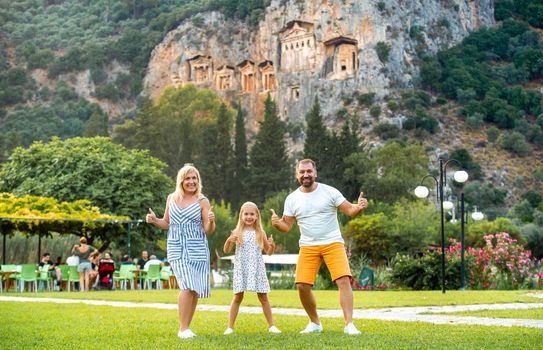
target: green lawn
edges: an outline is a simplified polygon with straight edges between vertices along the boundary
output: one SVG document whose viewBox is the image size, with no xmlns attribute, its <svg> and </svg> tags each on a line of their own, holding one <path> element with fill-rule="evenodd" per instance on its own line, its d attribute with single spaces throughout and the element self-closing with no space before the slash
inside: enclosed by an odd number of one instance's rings
<svg viewBox="0 0 543 350">
<path fill-rule="evenodd" d="M 525 294 L 534 291 L 448 291 L 445 295 L 438 291 L 357 291 L 354 292 L 355 308 L 379 308 L 388 307 L 448 305 L 483 304 L 522 302 L 543 302 L 540 298 L 529 297 Z M 138 302 L 176 303 L 178 290 L 142 291 L 136 291 L 108 291 L 81 293 L 75 292 L 68 293 L 64 292 L 14 293 L 4 293 L 1 295 L 20 296 L 64 298 L 125 301 Z M 302 308 L 295 290 L 273 290 L 268 296 L 273 307 Z M 315 294 L 319 309 L 339 309 L 338 292 L 317 290 Z M 200 299 L 199 304 L 224 305 L 229 305 L 232 297 L 232 291 L 224 289 L 213 289 L 211 298 Z M 246 293 L 242 306 L 260 306 L 255 293 Z"/>
<path fill-rule="evenodd" d="M 325 330 L 323 334 L 302 335 L 297 333 L 306 325 L 306 317 L 275 315 L 275 323 L 284 333 L 276 335 L 267 334 L 263 315 L 239 314 L 235 335 L 222 336 L 227 320 L 227 313 L 197 311 L 192 328 L 199 336 L 190 340 L 181 340 L 176 337 L 177 326 L 177 311 L 134 308 L 117 308 L 72 304 L 0 302 L 0 349 L 211 349 L 307 349 L 311 348 L 378 349 L 538 349 L 543 342 L 543 332 L 539 329 L 478 326 L 436 325 L 425 323 L 356 320 L 355 324 L 364 332 L 362 336 L 347 336 L 342 333 L 342 320 L 338 318 L 322 320 Z M 417 292 L 412 292 L 412 299 L 418 299 Z M 161 298 L 166 295 L 157 293 Z"/>
<path fill-rule="evenodd" d="M 297 333 L 307 324 L 307 318 L 294 316 L 274 315 L 276 325 L 283 330 L 283 334 L 271 335 L 266 332 L 266 324 L 262 315 L 239 314 L 235 335 L 229 336 L 222 335 L 227 323 L 227 313 L 197 311 L 192 328 L 200 336 L 192 340 L 180 340 L 175 336 L 178 324 L 176 311 L 138 308 L 116 308 L 78 304 L 30 303 L 0 301 L 0 349 L 25 349 L 29 348 L 60 349 L 101 348 L 107 349 L 176 348 L 205 349 L 246 349 L 259 348 L 306 349 L 311 347 L 328 348 L 407 349 L 456 349 L 469 348 L 500 349 L 513 347 L 517 349 L 537 349 L 543 342 L 543 331 L 539 329 L 516 327 L 502 327 L 451 325 L 433 325 L 428 323 L 400 322 L 389 322 L 373 320 L 356 320 L 355 324 L 364 332 L 360 337 L 348 337 L 342 334 L 343 321 L 339 318 L 323 319 L 325 333 L 318 335 L 301 335 Z M 355 308 L 372 308 L 414 306 L 480 304 L 522 302 L 541 302 L 541 299 L 526 296 L 527 291 L 448 291 L 445 295 L 438 291 L 413 292 L 409 291 L 357 292 L 355 296 Z M 79 293 L 75 292 L 5 293 L 0 295 L 142 302 L 176 304 L 178 291 L 174 290 L 156 291 L 120 291 Z M 542 309 L 525 310 L 483 311 L 455 313 L 474 316 L 542 319 Z M 268 294 L 273 307 L 302 308 L 295 290 L 275 290 Z M 315 291 L 319 309 L 339 309 L 338 291 Z M 211 298 L 200 300 L 200 304 L 229 305 L 232 295 L 232 290 L 214 289 Z M 247 293 L 242 306 L 260 306 L 254 293 Z"/>
<path fill-rule="evenodd" d="M 517 310 L 485 310 L 469 311 L 455 312 L 439 313 L 440 315 L 463 316 L 485 317 L 494 318 L 505 318 L 522 319 L 526 319 L 543 320 L 543 308 L 533 308 L 535 309 Z M 427 314 L 437 314 L 435 313 L 424 313 Z"/>
</svg>

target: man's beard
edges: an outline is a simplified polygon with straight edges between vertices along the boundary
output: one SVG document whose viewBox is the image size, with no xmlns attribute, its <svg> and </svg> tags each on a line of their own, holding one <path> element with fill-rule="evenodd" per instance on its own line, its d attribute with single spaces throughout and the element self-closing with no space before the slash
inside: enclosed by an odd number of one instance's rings
<svg viewBox="0 0 543 350">
<path fill-rule="evenodd" d="M 311 188 L 314 183 L 314 178 L 305 178 L 307 179 L 302 179 L 300 180 L 300 184 L 305 188 Z"/>
</svg>

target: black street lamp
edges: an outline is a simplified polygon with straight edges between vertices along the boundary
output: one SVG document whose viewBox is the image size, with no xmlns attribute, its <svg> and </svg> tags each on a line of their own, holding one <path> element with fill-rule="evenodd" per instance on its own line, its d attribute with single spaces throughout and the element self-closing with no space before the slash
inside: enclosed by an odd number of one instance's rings
<svg viewBox="0 0 543 350">
<path fill-rule="evenodd" d="M 426 198 L 430 192 L 427 187 L 422 185 L 426 178 L 431 177 L 436 183 L 438 199 L 440 209 L 441 231 L 441 266 L 442 288 L 442 293 L 446 293 L 445 284 L 445 239 L 444 216 L 444 186 L 446 183 L 446 171 L 447 167 L 450 163 L 454 162 L 461 167 L 460 162 L 454 159 L 450 159 L 443 163 L 443 159 L 439 159 L 439 179 L 429 174 L 424 176 L 421 180 L 421 184 L 415 188 L 415 195 L 420 198 Z M 463 183 L 467 181 L 468 177 L 468 173 L 463 170 L 455 172 L 453 177 L 456 182 Z"/>
<path fill-rule="evenodd" d="M 462 191 L 460 203 L 461 207 L 461 271 L 460 286 L 460 290 L 465 290 L 465 227 L 467 223 L 468 217 L 468 212 L 465 211 L 464 193 Z M 475 221 L 479 221 L 484 218 L 484 214 L 476 209 L 478 208 L 475 206 L 475 210 L 472 214 L 472 219 Z"/>
</svg>

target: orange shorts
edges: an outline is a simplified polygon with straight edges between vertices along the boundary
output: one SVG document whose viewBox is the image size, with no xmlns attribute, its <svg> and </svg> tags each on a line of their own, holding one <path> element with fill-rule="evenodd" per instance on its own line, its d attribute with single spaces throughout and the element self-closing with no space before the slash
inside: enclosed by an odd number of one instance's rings
<svg viewBox="0 0 543 350">
<path fill-rule="evenodd" d="M 296 271 L 296 283 L 301 283 L 313 285 L 323 259 L 330 272 L 333 281 L 334 281 L 341 277 L 346 276 L 352 277 L 344 245 L 345 244 L 337 242 L 332 244 L 313 246 L 301 246 Z"/>
</svg>

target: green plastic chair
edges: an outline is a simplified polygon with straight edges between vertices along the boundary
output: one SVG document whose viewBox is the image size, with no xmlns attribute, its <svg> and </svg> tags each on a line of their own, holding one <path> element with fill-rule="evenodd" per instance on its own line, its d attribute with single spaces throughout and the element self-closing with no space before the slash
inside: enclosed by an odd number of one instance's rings
<svg viewBox="0 0 543 350">
<path fill-rule="evenodd" d="M 119 283 L 119 289 L 126 290 L 127 288 L 127 283 L 130 282 L 131 289 L 133 290 L 134 288 L 134 275 L 133 271 L 136 269 L 136 265 L 121 265 L 119 270 L 115 272 L 113 278 L 115 286 L 118 281 Z"/>
<path fill-rule="evenodd" d="M 161 282 L 161 266 L 157 264 L 149 265 L 149 266 L 148 270 L 145 276 L 145 284 L 147 289 L 149 289 L 149 282 L 155 282 L 156 288 L 157 289 L 162 289 Z"/>
<path fill-rule="evenodd" d="M 69 293 L 71 290 L 71 285 L 74 284 L 74 290 L 75 288 L 75 283 L 79 283 L 79 277 L 78 266 L 68 266 L 68 271 L 67 278 L 66 283 L 67 281 L 67 289 Z M 64 280 L 64 275 L 63 278 Z"/>
<path fill-rule="evenodd" d="M 33 282 L 34 286 L 34 292 L 37 292 L 37 274 L 36 265 L 34 264 L 23 264 L 25 265 L 21 265 L 21 270 L 20 274 L 18 278 L 20 291 L 21 293 L 25 290 L 26 282 Z"/>
<path fill-rule="evenodd" d="M 51 265 L 45 265 L 41 266 L 43 267 L 39 267 L 39 276 L 38 274 L 39 289 L 43 289 L 43 285 L 45 282 L 47 286 L 47 290 L 50 291 L 51 290 L 52 278 L 49 270 L 50 266 Z"/>
<path fill-rule="evenodd" d="M 65 288 L 67 289 L 69 269 L 69 266 L 65 264 L 64 264 L 56 266 L 59 268 L 59 269 L 61 273 L 61 284 L 65 283 L 66 284 Z M 59 288 L 61 288 L 64 286 L 60 285 Z"/>
<path fill-rule="evenodd" d="M 168 284 L 169 289 L 172 289 L 171 280 L 171 267 L 169 266 L 163 266 L 161 270 L 161 282 L 167 282 Z"/>
</svg>

